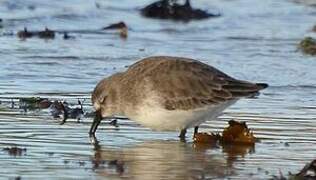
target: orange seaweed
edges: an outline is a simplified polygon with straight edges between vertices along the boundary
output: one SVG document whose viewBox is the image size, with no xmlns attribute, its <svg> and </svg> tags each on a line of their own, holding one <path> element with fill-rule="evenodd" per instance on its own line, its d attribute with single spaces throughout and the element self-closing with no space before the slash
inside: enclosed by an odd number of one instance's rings
<svg viewBox="0 0 316 180">
<path fill-rule="evenodd" d="M 254 145 L 256 141 L 256 139 L 254 135 L 247 126 L 245 122 L 240 122 L 233 120 L 228 121 L 229 125 L 229 126 L 223 129 L 222 135 L 218 134 L 199 133 L 195 134 L 193 139 L 195 144 L 196 143 L 211 143 L 213 144 L 219 142 L 224 144 L 228 144 L 249 145 Z"/>
<path fill-rule="evenodd" d="M 224 128 L 222 135 L 222 139 L 221 139 L 223 143 L 232 143 L 239 144 L 254 145 L 256 141 L 256 139 L 254 135 L 248 128 L 245 122 L 240 122 L 232 120 L 230 121 L 229 122 L 229 127 Z"/>
<path fill-rule="evenodd" d="M 212 133 L 213 134 L 203 133 L 196 133 L 193 138 L 194 142 L 197 143 L 216 143 L 219 139 L 220 136 Z"/>
</svg>

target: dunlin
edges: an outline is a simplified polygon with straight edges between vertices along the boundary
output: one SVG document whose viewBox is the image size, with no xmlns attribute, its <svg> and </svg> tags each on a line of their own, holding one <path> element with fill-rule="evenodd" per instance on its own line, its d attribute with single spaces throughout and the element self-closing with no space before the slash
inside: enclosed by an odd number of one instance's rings
<svg viewBox="0 0 316 180">
<path fill-rule="evenodd" d="M 96 116 L 90 129 L 89 134 L 94 137 L 98 126 L 103 118 L 112 118 L 116 116 L 125 116 L 135 121 L 144 126 L 155 130 L 180 131 L 180 138 L 184 140 L 187 128 L 195 128 L 193 133 L 197 133 L 199 125 L 207 120 L 210 120 L 219 116 L 224 109 L 236 102 L 239 98 L 252 96 L 258 94 L 259 90 L 266 88 L 269 85 L 262 83 L 254 83 L 238 80 L 233 78 L 213 67 L 193 59 L 179 57 L 159 56 L 142 59 L 129 67 L 125 72 L 117 73 L 100 81 L 95 88 L 92 95 L 92 101 L 93 105 L 96 110 Z"/>
</svg>

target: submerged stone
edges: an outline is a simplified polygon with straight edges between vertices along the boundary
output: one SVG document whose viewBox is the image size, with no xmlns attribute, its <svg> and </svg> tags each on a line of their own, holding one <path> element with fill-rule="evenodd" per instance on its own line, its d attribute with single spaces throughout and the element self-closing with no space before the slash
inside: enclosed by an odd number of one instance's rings
<svg viewBox="0 0 316 180">
<path fill-rule="evenodd" d="M 316 55 L 316 40 L 313 38 L 311 37 L 307 37 L 305 38 L 301 41 L 299 45 L 299 49 L 304 53 L 312 55 Z"/>
<path fill-rule="evenodd" d="M 213 17 L 217 17 L 221 15 L 217 14 L 212 14 L 207 12 L 200 9 L 193 9 L 191 5 L 189 0 L 186 0 L 185 4 L 183 5 L 177 3 L 173 0 L 162 0 L 155 2 L 141 9 L 141 14 L 146 17 L 152 18 L 165 19 L 179 20 L 182 21 L 199 20 L 208 18 Z"/>
</svg>

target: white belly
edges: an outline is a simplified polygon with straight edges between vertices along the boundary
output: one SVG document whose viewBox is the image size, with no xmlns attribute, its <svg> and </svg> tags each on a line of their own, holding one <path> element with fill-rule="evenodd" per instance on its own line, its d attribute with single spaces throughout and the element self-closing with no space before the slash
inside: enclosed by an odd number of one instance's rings
<svg viewBox="0 0 316 180">
<path fill-rule="evenodd" d="M 199 125 L 207 120 L 215 118 L 221 114 L 224 109 L 236 102 L 236 100 L 232 100 L 215 106 L 208 106 L 191 110 L 167 110 L 162 108 L 158 106 L 143 106 L 134 116 L 128 117 L 131 119 L 146 127 L 148 127 L 154 130 L 177 131 L 184 129 L 193 127 Z"/>
</svg>

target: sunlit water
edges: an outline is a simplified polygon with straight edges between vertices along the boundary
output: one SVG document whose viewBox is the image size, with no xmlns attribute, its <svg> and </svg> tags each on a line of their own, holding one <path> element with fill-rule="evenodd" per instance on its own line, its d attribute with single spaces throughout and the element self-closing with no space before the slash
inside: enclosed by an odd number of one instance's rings
<svg viewBox="0 0 316 180">
<path fill-rule="evenodd" d="M 43 1 L 1 0 L 0 5 L 0 18 L 3 18 L 0 40 L 0 89 L 1 103 L 0 120 L 0 148 L 15 146 L 28 149 L 22 156 L 13 156 L 4 151 L 0 151 L 0 176 L 13 178 L 19 176 L 26 179 L 42 178 L 47 179 L 64 178 L 75 179 L 118 179 L 122 178 L 141 179 L 166 179 L 241 178 L 268 179 L 282 171 L 284 175 L 289 171 L 296 173 L 307 163 L 316 157 L 316 105 L 316 63 L 315 58 L 303 55 L 297 49 L 297 45 L 304 36 L 315 35 L 309 31 L 315 22 L 316 8 L 291 1 L 257 0 L 215 1 L 201 0 L 192 2 L 193 6 L 224 15 L 218 18 L 187 23 L 147 19 L 139 16 L 139 8 L 153 1 L 138 0 L 102 1 Z M 65 99 L 71 102 L 76 102 L 77 98 L 85 99 L 83 108 L 87 112 L 92 112 L 90 93 L 98 81 L 104 77 L 124 69 L 137 60 L 152 55 L 168 55 L 192 57 L 212 65 L 237 78 L 253 81 L 270 83 L 270 87 L 262 92 L 258 99 L 243 99 L 231 107 L 217 120 L 211 120 L 202 125 L 201 131 L 211 132 L 220 132 L 230 119 L 247 121 L 248 125 L 261 140 L 254 149 L 245 147 L 199 146 L 193 144 L 191 139 L 192 131 L 187 134 L 188 143 L 178 142 L 177 133 L 167 132 L 154 132 L 127 120 L 120 120 L 118 128 L 109 125 L 105 121 L 98 130 L 97 135 L 101 146 L 95 147 L 89 143 L 88 132 L 92 119 L 88 117 L 82 119 L 81 123 L 71 120 L 62 126 L 45 111 L 36 110 L 25 113 L 15 107 L 11 109 L 7 106 L 12 100 L 16 101 L 18 97 L 45 97 L 53 99 Z M 60 31 L 68 30 L 76 39 L 62 40 L 62 34 L 57 34 L 55 40 L 45 40 L 34 38 L 21 41 L 14 34 L 25 26 L 32 30 L 39 30 L 45 27 Z M 105 26 L 124 19 L 130 29 L 127 40 L 123 40 L 114 32 L 106 32 L 98 30 Z"/>
</svg>

